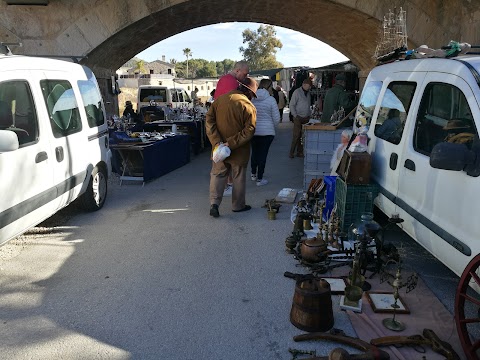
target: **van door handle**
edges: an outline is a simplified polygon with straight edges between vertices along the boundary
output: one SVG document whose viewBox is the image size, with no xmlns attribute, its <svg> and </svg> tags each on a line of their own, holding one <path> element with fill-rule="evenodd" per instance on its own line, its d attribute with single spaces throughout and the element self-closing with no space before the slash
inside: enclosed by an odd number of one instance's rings
<svg viewBox="0 0 480 360">
<path fill-rule="evenodd" d="M 404 167 L 412 171 L 415 171 L 416 167 L 415 168 L 415 164 L 412 160 L 408 159 L 405 162 Z"/>
<path fill-rule="evenodd" d="M 35 159 L 35 163 L 39 163 L 48 159 L 48 156 L 46 152 L 45 151 L 41 151 L 43 152 L 39 152 L 36 156 Z"/>
<path fill-rule="evenodd" d="M 63 147 L 60 146 L 55 148 L 55 151 L 57 162 L 59 162 L 63 161 L 64 157 L 64 154 Z"/>
<path fill-rule="evenodd" d="M 395 170 L 397 166 L 398 156 L 398 154 L 394 153 L 392 153 L 390 157 L 389 165 L 392 170 Z"/>
</svg>

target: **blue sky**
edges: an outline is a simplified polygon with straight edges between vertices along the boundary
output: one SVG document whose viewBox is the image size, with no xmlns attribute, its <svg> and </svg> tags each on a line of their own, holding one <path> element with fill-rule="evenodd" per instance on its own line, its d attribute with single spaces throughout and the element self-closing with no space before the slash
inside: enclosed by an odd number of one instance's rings
<svg viewBox="0 0 480 360">
<path fill-rule="evenodd" d="M 242 56 L 238 49 L 243 45 L 242 31 L 246 29 L 257 30 L 260 23 L 232 22 L 230 23 L 221 23 L 197 28 L 176 35 L 159 42 L 140 53 L 136 56 L 146 61 L 161 60 L 163 54 L 167 62 L 173 59 L 180 61 L 187 60 L 183 53 L 183 48 L 190 48 L 192 52 L 192 57 L 204 59 L 211 61 L 221 61 L 225 59 L 240 60 Z M 305 34 L 281 27 L 275 27 L 278 37 L 284 46 L 276 54 L 277 60 L 283 63 L 285 67 L 305 66 L 312 67 L 318 67 L 349 60 L 345 56 L 328 45 Z"/>
</svg>

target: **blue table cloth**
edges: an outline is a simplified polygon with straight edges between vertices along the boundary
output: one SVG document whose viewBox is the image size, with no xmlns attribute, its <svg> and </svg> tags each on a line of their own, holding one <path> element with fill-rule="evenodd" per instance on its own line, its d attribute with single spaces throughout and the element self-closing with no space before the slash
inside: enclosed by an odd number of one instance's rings
<svg viewBox="0 0 480 360">
<path fill-rule="evenodd" d="M 194 154 L 198 154 L 205 146 L 208 142 L 205 135 L 205 122 L 203 119 L 191 121 L 186 120 L 184 121 L 178 120 L 166 122 L 157 122 L 140 124 L 135 127 L 142 130 L 134 130 L 139 131 L 151 132 L 156 130 L 158 131 L 162 131 L 162 127 L 166 126 L 170 126 L 175 124 L 179 127 L 184 127 L 188 129 L 189 134 L 191 137 L 192 149 Z"/>
<path fill-rule="evenodd" d="M 132 176 L 143 176 L 143 181 L 146 182 L 168 173 L 186 164 L 190 161 L 190 140 L 188 135 L 176 135 L 176 136 L 161 140 L 147 143 L 131 144 L 111 144 L 112 154 L 113 154 L 112 165 L 114 171 L 121 174 L 121 168 L 126 167 L 125 175 Z M 121 165 L 123 160 L 123 166 Z"/>
</svg>

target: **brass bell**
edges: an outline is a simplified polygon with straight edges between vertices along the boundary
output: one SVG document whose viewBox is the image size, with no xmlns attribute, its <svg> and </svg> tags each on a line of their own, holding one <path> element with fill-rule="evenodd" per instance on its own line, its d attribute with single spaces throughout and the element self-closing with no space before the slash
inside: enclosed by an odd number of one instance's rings
<svg viewBox="0 0 480 360">
<path fill-rule="evenodd" d="M 304 230 L 311 230 L 312 228 L 311 221 L 308 217 L 308 219 L 304 219 L 303 222 L 303 226 Z"/>
</svg>

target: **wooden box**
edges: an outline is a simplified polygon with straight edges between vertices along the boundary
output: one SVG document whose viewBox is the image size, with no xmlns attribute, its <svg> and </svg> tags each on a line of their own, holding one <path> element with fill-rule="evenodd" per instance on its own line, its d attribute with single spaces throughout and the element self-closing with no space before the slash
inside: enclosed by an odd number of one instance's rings
<svg viewBox="0 0 480 360">
<path fill-rule="evenodd" d="M 351 152 L 346 149 L 336 171 L 339 176 L 344 180 L 346 184 L 368 184 L 370 180 L 371 164 L 371 155 L 367 152 Z"/>
</svg>

